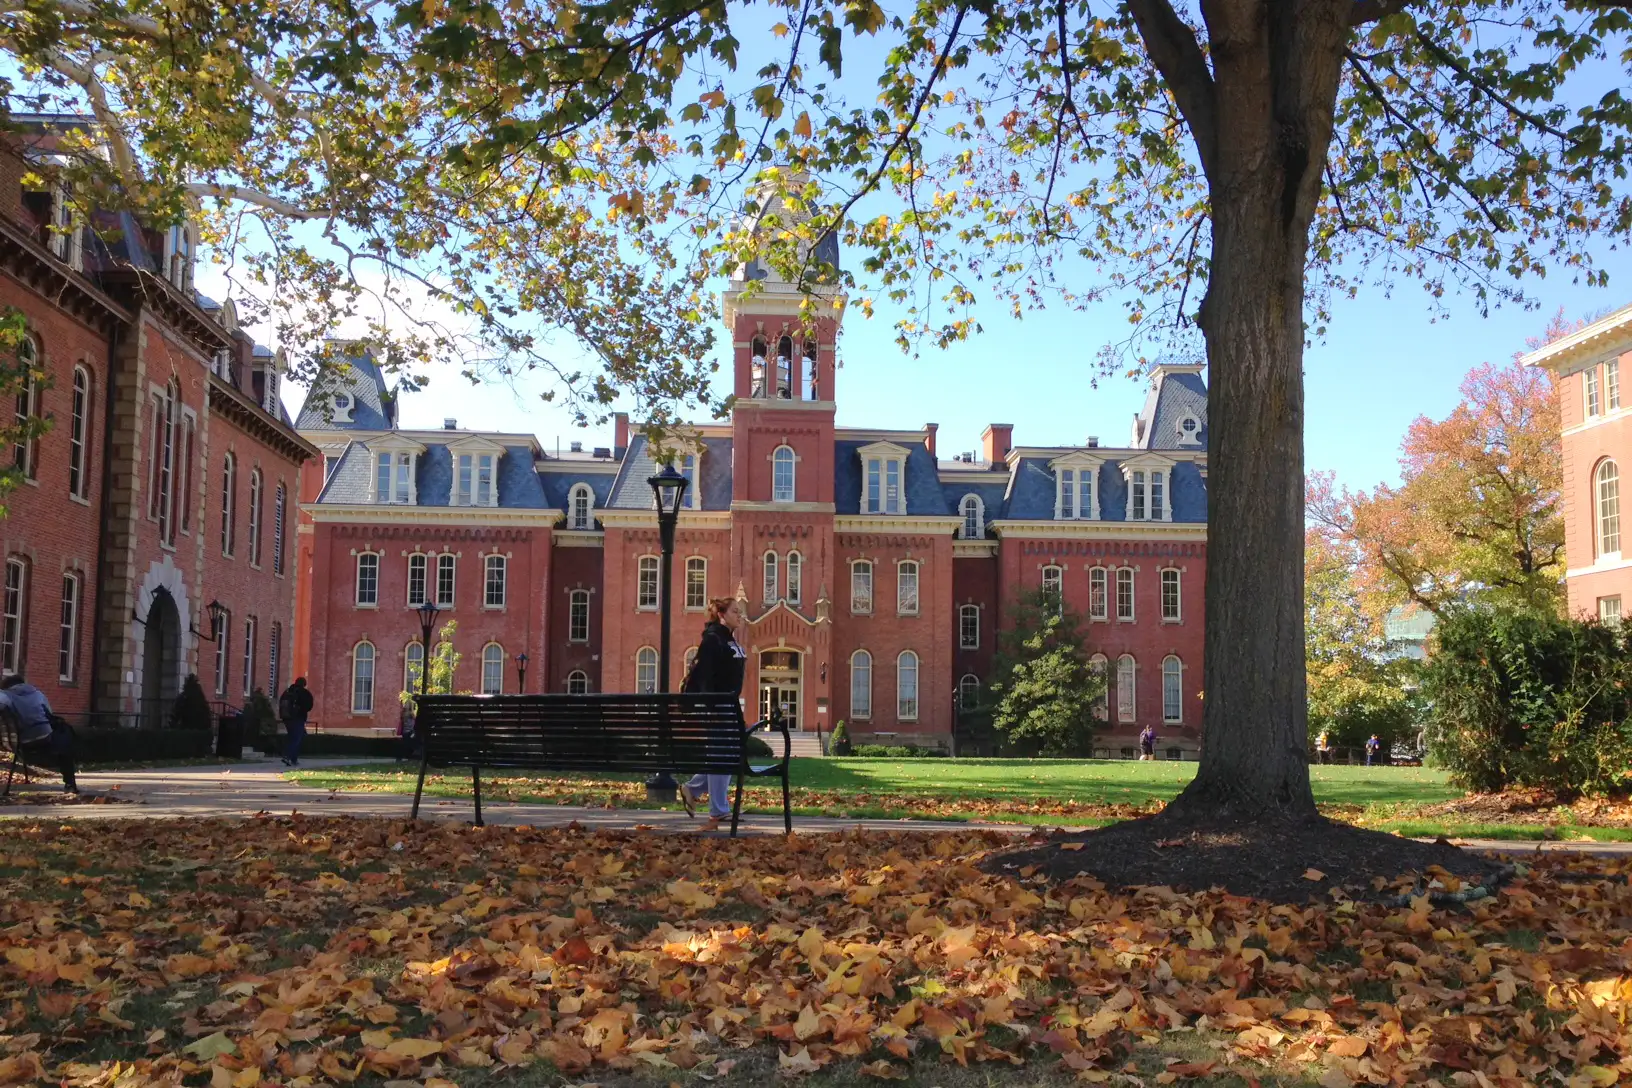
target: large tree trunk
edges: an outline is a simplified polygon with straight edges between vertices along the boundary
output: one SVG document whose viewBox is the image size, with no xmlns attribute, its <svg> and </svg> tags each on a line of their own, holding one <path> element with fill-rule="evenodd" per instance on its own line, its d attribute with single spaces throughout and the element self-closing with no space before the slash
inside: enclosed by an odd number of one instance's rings
<svg viewBox="0 0 1632 1088">
<path fill-rule="evenodd" d="M 1206 0 L 1211 82 L 1191 80 L 1186 96 L 1203 104 L 1191 119 L 1210 186 L 1213 242 L 1209 284 L 1200 317 L 1210 359 L 1209 512 L 1202 765 L 1195 779 L 1168 810 L 1173 818 L 1214 822 L 1310 818 L 1316 814 L 1308 773 L 1304 630 L 1303 309 L 1308 238 L 1331 134 L 1342 48 L 1348 37 L 1348 0 Z"/>
</svg>

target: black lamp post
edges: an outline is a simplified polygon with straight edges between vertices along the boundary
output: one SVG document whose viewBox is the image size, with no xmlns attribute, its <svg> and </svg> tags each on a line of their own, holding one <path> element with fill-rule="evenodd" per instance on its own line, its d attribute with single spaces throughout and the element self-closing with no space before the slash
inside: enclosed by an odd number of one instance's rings
<svg viewBox="0 0 1632 1088">
<path fill-rule="evenodd" d="M 672 560 L 677 522 L 688 480 L 669 461 L 659 473 L 647 480 L 654 493 L 660 537 L 661 556 L 659 602 L 660 628 L 658 673 L 658 691 L 666 694 L 670 690 L 671 622 L 672 603 L 671 594 Z M 679 786 L 667 771 L 660 771 L 649 778 L 646 783 L 649 799 L 672 802 Z"/>
<path fill-rule="evenodd" d="M 210 637 L 212 641 L 219 641 L 221 633 L 224 629 L 227 610 L 217 599 L 212 599 L 206 607 L 210 624 Z"/>
<path fill-rule="evenodd" d="M 436 618 L 440 610 L 433 600 L 427 599 L 417 610 L 421 625 L 422 633 L 421 696 L 428 694 L 428 680 L 430 668 L 430 656 L 429 641 Z"/>
<path fill-rule="evenodd" d="M 515 659 L 518 671 L 518 693 L 525 694 L 525 676 L 528 657 L 525 651 L 517 654 Z"/>
</svg>

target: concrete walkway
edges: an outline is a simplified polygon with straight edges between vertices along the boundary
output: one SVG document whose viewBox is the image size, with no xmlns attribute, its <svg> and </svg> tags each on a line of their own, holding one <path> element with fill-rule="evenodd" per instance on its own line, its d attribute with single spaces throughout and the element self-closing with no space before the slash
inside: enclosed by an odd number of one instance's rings
<svg viewBox="0 0 1632 1088">
<path fill-rule="evenodd" d="M 0 819 L 42 819 L 82 820 L 281 816 L 297 812 L 307 815 L 408 818 L 412 795 L 388 793 L 338 793 L 284 781 L 280 762 L 270 760 L 232 765 L 89 772 L 78 775 L 81 787 L 88 794 L 105 794 L 128 803 L 59 805 L 22 805 L 0 808 Z M 689 832 L 701 825 L 680 811 L 634 810 L 483 801 L 484 821 L 495 825 L 564 826 L 575 823 L 587 829 L 647 830 L 671 833 Z M 794 816 L 796 832 L 829 833 L 854 829 L 938 831 L 977 829 L 1024 835 L 1037 829 L 1024 825 Z M 1471 849 L 1520 855 L 1559 852 L 1632 857 L 1632 843 L 1480 840 L 1458 840 L 1458 844 Z M 420 808 L 422 818 L 468 822 L 474 814 L 469 796 L 457 799 L 427 797 Z M 781 834 L 780 816 L 744 815 L 742 833 Z M 303 769 L 386 761 L 347 757 L 303 760 Z"/>
</svg>

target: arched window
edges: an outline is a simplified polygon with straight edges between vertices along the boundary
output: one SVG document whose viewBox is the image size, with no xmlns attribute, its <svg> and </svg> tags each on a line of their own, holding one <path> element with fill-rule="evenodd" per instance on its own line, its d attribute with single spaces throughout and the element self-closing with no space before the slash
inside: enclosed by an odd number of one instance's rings
<svg viewBox="0 0 1632 1088">
<path fill-rule="evenodd" d="M 1619 487 L 1618 468 L 1614 460 L 1606 460 L 1600 465 L 1595 474 L 1597 517 L 1597 528 L 1600 556 L 1617 555 L 1621 552 L 1619 536 Z"/>
<path fill-rule="evenodd" d="M 1103 567 L 1094 567 L 1089 570 L 1089 619 L 1103 621 L 1109 618 L 1108 604 L 1109 596 L 1108 587 L 1109 583 L 1108 570 Z"/>
<path fill-rule="evenodd" d="M 0 629 L 0 670 L 10 673 L 20 673 L 26 656 L 24 651 L 27 632 L 26 606 L 28 598 L 28 562 L 23 556 L 9 556 L 6 560 L 3 605 L 3 625 Z"/>
<path fill-rule="evenodd" d="M 233 454 L 229 453 L 224 456 L 222 476 L 221 541 L 221 553 L 227 557 L 231 557 L 235 549 L 235 516 L 236 460 Z"/>
<path fill-rule="evenodd" d="M 455 602 L 456 588 L 456 575 L 457 555 L 450 553 L 443 553 L 438 558 L 437 585 L 437 605 L 442 608 L 452 608 Z"/>
<path fill-rule="evenodd" d="M 258 624 L 256 616 L 248 616 L 244 623 L 243 682 L 243 695 L 247 698 L 253 693 L 255 670 L 255 660 Z"/>
<path fill-rule="evenodd" d="M 566 683 L 566 690 L 568 694 L 582 695 L 589 693 L 589 678 L 583 670 L 575 670 L 569 673 Z"/>
<path fill-rule="evenodd" d="M 76 366 L 73 372 L 73 381 L 70 434 L 69 489 L 73 498 L 88 498 L 90 481 L 89 462 L 90 435 L 89 430 L 90 396 L 90 375 L 84 367 Z"/>
<path fill-rule="evenodd" d="M 176 385 L 172 380 L 161 393 L 153 396 L 150 417 L 152 426 L 149 480 L 149 517 L 157 522 L 161 541 L 167 544 L 174 542 L 174 499 L 176 468 Z"/>
<path fill-rule="evenodd" d="M 975 650 L 980 648 L 980 606 L 973 604 L 966 604 L 959 607 L 959 647 L 964 650 Z"/>
<path fill-rule="evenodd" d="M 772 502 L 795 502 L 795 479 L 796 457 L 794 451 L 786 445 L 777 448 L 772 455 L 773 478 L 772 485 Z"/>
<path fill-rule="evenodd" d="M 270 627 L 268 649 L 268 684 L 267 693 L 275 699 L 280 693 L 282 634 L 282 624 L 274 621 Z"/>
<path fill-rule="evenodd" d="M 1169 723 L 1178 723 L 1182 721 L 1182 663 L 1178 657 L 1170 655 L 1163 660 L 1163 721 Z"/>
<path fill-rule="evenodd" d="M 1135 721 L 1136 699 L 1136 664 L 1133 656 L 1124 654 L 1118 659 L 1116 680 L 1118 713 L 1118 721 L 1125 723 Z"/>
<path fill-rule="evenodd" d="M 806 379 L 806 398 L 813 401 L 820 399 L 818 388 L 819 371 L 818 364 L 818 345 L 815 339 L 805 339 L 803 347 L 803 356 L 805 361 Z"/>
<path fill-rule="evenodd" d="M 637 567 L 637 608 L 643 610 L 656 610 L 659 606 L 659 557 L 647 555 L 639 557 Z"/>
<path fill-rule="evenodd" d="M 1063 570 L 1060 566 L 1050 564 L 1042 568 L 1042 591 L 1047 603 L 1057 611 L 1063 608 Z"/>
<path fill-rule="evenodd" d="M 898 563 L 898 614 L 907 615 L 917 615 L 919 611 L 919 576 L 920 566 L 917 561 L 909 560 Z"/>
<path fill-rule="evenodd" d="M 911 650 L 902 652 L 898 657 L 897 668 L 897 697 L 898 703 L 897 716 L 899 721 L 917 721 L 919 709 L 918 688 L 919 658 Z"/>
<path fill-rule="evenodd" d="M 418 694 L 421 689 L 421 680 L 424 656 L 424 647 L 422 642 L 415 640 L 406 645 L 404 651 L 404 667 L 403 690 L 412 694 Z"/>
<path fill-rule="evenodd" d="M 428 566 L 430 557 L 426 553 L 416 552 L 408 556 L 407 603 L 408 607 L 417 607 L 424 604 L 427 598 Z"/>
<path fill-rule="evenodd" d="M 656 693 L 658 684 L 658 655 L 656 650 L 646 646 L 638 651 L 636 657 L 636 692 L 643 694 Z"/>
<path fill-rule="evenodd" d="M 779 600 L 779 557 L 775 551 L 767 551 L 763 557 L 763 600 L 767 606 Z"/>
<path fill-rule="evenodd" d="M 284 484 L 280 482 L 275 489 L 274 512 L 273 569 L 275 575 L 283 575 L 284 541 L 284 534 L 286 511 L 286 489 Z"/>
<path fill-rule="evenodd" d="M 355 602 L 358 606 L 377 607 L 380 565 L 380 554 L 371 552 L 364 552 L 356 555 L 355 586 Z"/>
<path fill-rule="evenodd" d="M 569 642 L 580 643 L 588 643 L 590 634 L 590 594 L 588 590 L 576 589 L 569 593 Z"/>
<path fill-rule="evenodd" d="M 786 558 L 786 593 L 785 598 L 790 605 L 798 606 L 802 599 L 802 554 L 796 550 L 790 552 Z"/>
<path fill-rule="evenodd" d="M 685 578 L 685 608 L 689 611 L 701 611 L 707 608 L 707 558 L 694 556 L 686 559 Z"/>
<path fill-rule="evenodd" d="M 252 470 L 250 481 L 249 520 L 249 559 L 252 566 L 259 566 L 261 561 L 261 531 L 263 487 L 262 475 L 259 468 Z"/>
<path fill-rule="evenodd" d="M 793 371 L 793 343 L 791 337 L 784 335 L 779 339 L 778 346 L 777 377 L 777 396 L 782 399 L 792 399 Z"/>
<path fill-rule="evenodd" d="M 352 667 L 352 714 L 372 714 L 374 707 L 374 687 L 375 647 L 369 642 L 363 641 L 354 645 Z"/>
<path fill-rule="evenodd" d="M 682 678 L 688 678 L 695 664 L 698 654 L 697 647 L 694 646 L 687 649 L 683 659 Z"/>
<path fill-rule="evenodd" d="M 959 697 L 960 709 L 966 713 L 977 709 L 980 699 L 981 684 L 979 678 L 973 674 L 966 674 L 959 680 Z"/>
<path fill-rule="evenodd" d="M 29 427 L 29 421 L 40 417 L 40 377 L 37 346 L 32 337 L 25 336 L 18 343 L 16 352 L 21 374 L 15 407 L 16 424 L 20 427 Z M 38 435 L 24 437 L 15 447 L 14 463 L 26 479 L 34 479 L 36 475 L 39 445 Z"/>
<path fill-rule="evenodd" d="M 59 648 L 58 661 L 60 682 L 73 682 L 77 677 L 79 617 L 81 594 L 81 576 L 74 572 L 65 572 L 63 576 L 60 609 Z"/>
<path fill-rule="evenodd" d="M 593 492 L 589 485 L 579 483 L 571 489 L 569 498 L 570 520 L 570 529 L 577 531 L 590 531 L 593 527 L 592 515 L 593 503 Z"/>
<path fill-rule="evenodd" d="M 855 614 L 870 614 L 873 610 L 873 564 L 867 560 L 858 560 L 851 564 L 851 611 Z"/>
<path fill-rule="evenodd" d="M 968 494 L 960 501 L 960 512 L 964 522 L 960 531 L 961 539 L 982 539 L 984 535 L 984 514 L 982 501 L 978 495 Z"/>
<path fill-rule="evenodd" d="M 1095 653 L 1090 659 L 1090 669 L 1095 679 L 1103 685 L 1093 703 L 1093 713 L 1096 720 L 1104 721 L 1108 719 L 1109 709 L 1108 661 L 1104 654 Z"/>
<path fill-rule="evenodd" d="M 503 555 L 487 555 L 484 561 L 484 608 L 501 608 L 505 606 L 507 598 L 507 557 Z"/>
<path fill-rule="evenodd" d="M 762 398 L 767 395 L 765 374 L 767 349 L 763 337 L 756 336 L 751 343 L 751 397 Z"/>
<path fill-rule="evenodd" d="M 856 650 L 851 657 L 850 693 L 851 715 L 853 719 L 866 720 L 871 718 L 872 670 L 872 658 L 869 652 L 862 650 Z"/>
<path fill-rule="evenodd" d="M 496 695 L 502 693 L 505 662 L 505 654 L 502 646 L 496 643 L 490 643 L 483 647 L 482 658 L 482 678 L 481 695 Z"/>
</svg>

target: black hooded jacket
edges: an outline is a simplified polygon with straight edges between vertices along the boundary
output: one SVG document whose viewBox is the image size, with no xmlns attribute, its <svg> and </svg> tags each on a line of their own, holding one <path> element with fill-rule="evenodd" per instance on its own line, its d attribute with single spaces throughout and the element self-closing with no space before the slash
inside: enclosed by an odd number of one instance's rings
<svg viewBox="0 0 1632 1088">
<path fill-rule="evenodd" d="M 744 680 L 746 653 L 735 640 L 729 628 L 720 622 L 711 622 L 705 628 L 698 646 L 696 659 L 681 688 L 685 693 L 725 693 L 740 697 Z"/>
</svg>

